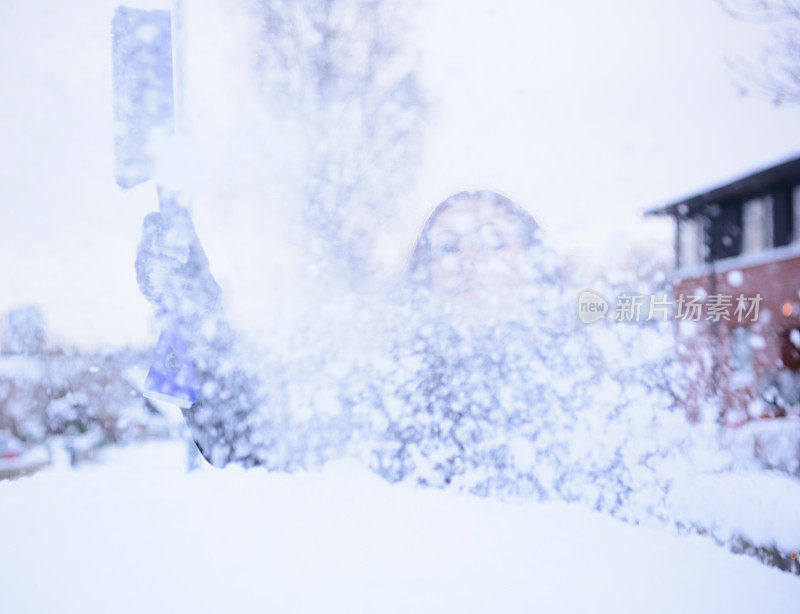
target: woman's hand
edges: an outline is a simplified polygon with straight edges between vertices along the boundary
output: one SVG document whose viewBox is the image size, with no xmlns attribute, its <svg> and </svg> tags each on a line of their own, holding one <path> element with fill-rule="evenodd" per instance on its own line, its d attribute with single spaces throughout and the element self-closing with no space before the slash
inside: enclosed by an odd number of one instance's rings
<svg viewBox="0 0 800 614">
<path fill-rule="evenodd" d="M 162 211 L 149 214 L 144 219 L 141 239 L 138 245 L 136 263 L 137 281 L 142 293 L 156 309 L 159 317 L 168 318 L 179 322 L 185 330 L 196 330 L 208 316 L 221 316 L 221 291 L 210 271 L 209 264 L 195 231 L 188 210 L 171 202 L 169 207 L 162 207 Z"/>
</svg>

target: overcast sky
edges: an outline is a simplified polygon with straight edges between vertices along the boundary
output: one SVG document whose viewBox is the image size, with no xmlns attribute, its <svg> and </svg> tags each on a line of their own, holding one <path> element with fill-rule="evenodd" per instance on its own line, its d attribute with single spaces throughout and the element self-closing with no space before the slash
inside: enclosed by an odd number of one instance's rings
<svg viewBox="0 0 800 614">
<path fill-rule="evenodd" d="M 733 21 L 711 0 L 578 0 L 554 2 L 472 2 L 464 0 L 424 0 L 413 42 L 419 45 L 423 82 L 432 105 L 417 188 L 387 244 L 396 264 L 401 264 L 426 215 L 442 198 L 461 189 L 486 187 L 502 191 L 530 210 L 559 242 L 615 246 L 659 225 L 641 221 L 641 210 L 800 151 L 800 108 L 775 108 L 767 101 L 740 98 L 723 63 L 725 56 L 755 55 L 768 34 L 757 26 Z M 148 309 L 136 286 L 133 264 L 143 216 L 157 206 L 152 188 L 123 194 L 113 182 L 110 80 L 110 19 L 116 2 L 101 0 L 67 3 L 54 0 L 5 0 L 0 7 L 0 234 L 0 313 L 25 302 L 43 305 L 54 341 L 92 345 L 153 341 Z M 221 37 L 221 21 L 215 18 L 197 38 L 206 42 L 213 57 L 236 36 Z M 221 62 L 207 86 L 221 97 L 232 98 L 214 79 L 235 73 Z M 223 268 L 210 239 L 207 246 L 215 268 Z M 230 237 L 220 237 L 218 253 L 230 252 Z"/>
<path fill-rule="evenodd" d="M 426 4 L 422 43 L 426 83 L 436 102 L 422 178 L 423 201 L 434 201 L 465 186 L 488 186 L 503 190 L 528 208 L 556 236 L 583 228 L 600 237 L 637 219 L 642 209 L 680 196 L 800 151 L 800 108 L 777 108 L 767 101 L 740 97 L 723 60 L 738 55 L 755 57 L 769 33 L 764 28 L 733 20 L 712 0 L 629 0 L 542 2 L 465 2 L 461 0 L 439 0 Z"/>
</svg>

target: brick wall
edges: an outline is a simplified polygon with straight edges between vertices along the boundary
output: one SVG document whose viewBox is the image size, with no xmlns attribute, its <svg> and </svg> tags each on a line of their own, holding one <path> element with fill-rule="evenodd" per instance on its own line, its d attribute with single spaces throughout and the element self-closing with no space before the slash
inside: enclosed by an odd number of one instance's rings
<svg viewBox="0 0 800 614">
<path fill-rule="evenodd" d="M 690 398 L 687 403 L 687 410 L 692 418 L 701 401 L 712 396 L 715 383 L 719 394 L 719 403 L 726 424 L 737 425 L 747 420 L 745 410 L 750 407 L 750 417 L 756 417 L 761 410 L 757 401 L 766 378 L 783 366 L 782 352 L 785 342 L 781 336 L 787 329 L 800 327 L 800 253 L 795 249 L 770 252 L 753 256 L 720 261 L 715 264 L 713 278 L 709 267 L 675 278 L 673 288 L 676 298 L 680 295 L 710 294 L 713 286 L 716 293 L 734 297 L 733 306 L 740 294 L 750 298 L 759 293 L 762 298 L 757 321 L 738 322 L 731 307 L 730 319 L 718 321 L 715 332 L 714 324 L 706 319 L 705 307 L 700 321 L 693 326 L 676 320 L 676 333 L 683 348 L 683 357 L 689 368 Z M 731 330 L 738 326 L 748 326 L 757 345 L 752 348 L 753 378 L 747 378 L 743 373 L 734 373 L 731 368 Z M 792 310 L 784 312 L 784 306 L 788 303 Z M 704 349 L 708 351 L 705 360 L 701 358 Z"/>
</svg>

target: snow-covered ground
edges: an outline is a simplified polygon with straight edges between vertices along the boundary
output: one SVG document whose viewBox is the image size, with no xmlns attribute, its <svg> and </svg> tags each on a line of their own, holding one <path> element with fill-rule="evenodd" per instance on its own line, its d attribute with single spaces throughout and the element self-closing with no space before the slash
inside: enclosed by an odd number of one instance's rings
<svg viewBox="0 0 800 614">
<path fill-rule="evenodd" d="M 0 482 L 0 612 L 27 612 L 315 612 L 665 612 L 795 612 L 800 601 L 800 578 L 764 566 L 751 558 L 733 555 L 704 538 L 675 536 L 665 531 L 627 525 L 606 516 L 559 503 L 505 502 L 389 484 L 354 463 L 332 463 L 319 473 L 272 474 L 259 470 L 205 469 L 186 475 L 183 444 L 174 442 L 134 446 L 110 452 L 103 463 L 74 470 L 56 468 L 19 481 Z"/>
</svg>

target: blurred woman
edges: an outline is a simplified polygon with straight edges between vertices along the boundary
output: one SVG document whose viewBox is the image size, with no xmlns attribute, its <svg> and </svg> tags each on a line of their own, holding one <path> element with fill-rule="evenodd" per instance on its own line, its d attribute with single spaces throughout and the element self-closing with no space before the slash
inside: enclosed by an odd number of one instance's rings
<svg viewBox="0 0 800 614">
<path fill-rule="evenodd" d="M 532 216 L 505 196 L 492 191 L 464 192 L 451 196 L 437 206 L 425 223 L 413 252 L 409 268 L 409 277 L 415 289 L 423 289 L 449 313 L 464 316 L 506 315 L 529 296 L 538 282 L 555 277 L 555 265 L 552 255 L 543 245 L 540 227 Z"/>
<path fill-rule="evenodd" d="M 557 260 L 544 243 L 541 231 L 533 217 L 509 199 L 493 191 L 459 192 L 438 205 L 425 223 L 411 257 L 408 273 L 415 294 L 407 326 L 399 328 L 392 358 L 393 372 L 385 375 L 395 411 L 386 412 L 388 427 L 377 439 L 386 443 L 375 448 L 376 469 L 389 480 L 401 480 L 413 475 L 418 483 L 439 487 L 454 485 L 474 492 L 535 493 L 543 497 L 545 489 L 531 467 L 531 442 L 539 436 L 550 412 L 561 406 L 550 385 L 552 369 L 564 367 L 558 347 L 562 344 L 560 319 L 565 313 L 560 303 Z"/>
<path fill-rule="evenodd" d="M 411 284 L 426 300 L 397 305 L 386 301 L 373 304 L 361 296 L 353 313 L 343 300 L 331 326 L 301 327 L 292 345 L 254 344 L 230 332 L 222 308 L 221 292 L 185 209 L 152 214 L 146 219 L 137 257 L 138 280 L 142 291 L 160 313 L 170 315 L 170 325 L 185 338 L 186 353 L 197 372 L 197 396 L 182 411 L 200 451 L 215 466 L 236 463 L 288 470 L 344 453 L 357 429 L 368 439 L 377 470 L 389 479 L 401 479 L 416 470 L 428 472 L 420 481 L 444 485 L 471 467 L 503 466 L 507 453 L 503 445 L 489 442 L 505 433 L 508 412 L 516 412 L 515 422 L 529 413 L 529 400 L 501 399 L 503 387 L 513 386 L 540 397 L 517 383 L 535 364 L 520 344 L 552 357 L 547 341 L 536 337 L 527 319 L 534 313 L 527 298 L 535 291 L 538 305 L 553 309 L 543 292 L 542 276 L 550 273 L 535 220 L 508 199 L 492 192 L 463 192 L 439 205 L 424 225 L 410 265 Z M 481 488 L 496 488 L 497 471 L 492 471 L 491 485 L 483 480 Z M 518 484 L 517 476 L 505 476 L 509 483 Z M 509 380 L 510 367 L 520 372 Z"/>
</svg>

